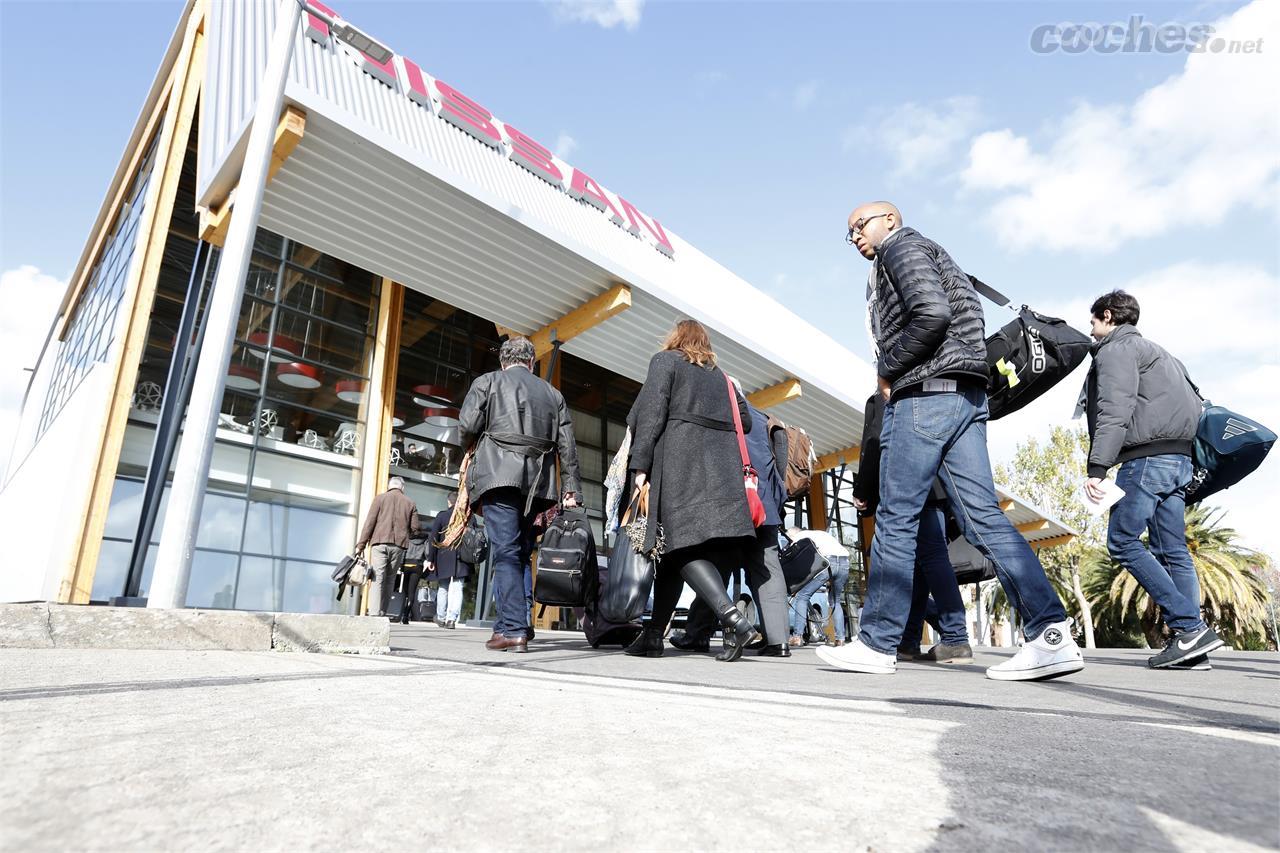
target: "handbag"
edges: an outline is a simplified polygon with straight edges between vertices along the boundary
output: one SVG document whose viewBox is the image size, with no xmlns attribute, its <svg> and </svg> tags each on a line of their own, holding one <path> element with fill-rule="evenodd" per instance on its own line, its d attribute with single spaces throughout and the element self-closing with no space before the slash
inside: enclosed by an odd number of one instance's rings
<svg viewBox="0 0 1280 853">
<path fill-rule="evenodd" d="M 740 414 L 738 408 L 736 391 L 731 380 L 726 373 L 725 377 L 729 395 L 729 401 L 738 442 L 743 469 L 744 487 L 753 525 L 756 529 L 764 524 L 766 519 L 766 511 L 759 494 L 758 485 L 759 481 L 758 474 L 751 465 Z"/>
<path fill-rule="evenodd" d="M 331 578 L 338 586 L 336 600 L 341 600 L 345 591 L 348 586 L 357 587 L 365 583 L 369 579 L 371 572 L 367 562 L 361 557 L 357 555 L 346 555 L 340 560 L 331 574 Z"/>
<path fill-rule="evenodd" d="M 795 595 L 822 572 L 829 570 L 830 564 L 817 549 L 816 543 L 809 539 L 797 539 L 789 544 L 781 551 L 779 556 L 788 595 Z"/>
<path fill-rule="evenodd" d="M 620 538 L 609 559 L 604 588 L 599 595 L 598 614 L 609 622 L 624 624 L 637 621 L 643 616 L 655 575 L 655 561 L 651 555 L 641 553 L 635 543 L 633 530 L 629 530 L 626 538 Z M 640 511 L 647 496 L 647 485 L 636 490 L 622 519 L 623 529 L 634 528 L 638 525 L 630 519 Z"/>
<path fill-rule="evenodd" d="M 489 550 L 489 543 L 482 523 L 477 516 L 472 515 L 468 520 L 456 547 L 458 559 L 471 565 L 481 564 L 487 557 Z"/>
</svg>

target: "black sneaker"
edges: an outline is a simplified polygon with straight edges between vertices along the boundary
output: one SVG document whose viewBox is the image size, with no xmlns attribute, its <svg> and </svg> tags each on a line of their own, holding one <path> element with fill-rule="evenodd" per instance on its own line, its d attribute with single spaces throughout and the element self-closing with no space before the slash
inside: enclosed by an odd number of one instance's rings
<svg viewBox="0 0 1280 853">
<path fill-rule="evenodd" d="M 1189 631 L 1176 634 L 1170 638 L 1161 652 L 1149 658 L 1148 663 L 1151 668 L 1168 668 L 1193 658 L 1202 657 L 1225 644 L 1213 629 L 1207 627 L 1198 631 Z"/>
<path fill-rule="evenodd" d="M 915 661 L 938 663 L 968 663 L 973 661 L 973 652 L 971 646 L 967 643 L 952 645 L 938 643 L 927 652 L 916 656 Z"/>
<path fill-rule="evenodd" d="M 902 662 L 911 662 L 921 658 L 921 651 L 919 645 L 913 647 L 909 646 L 899 646 L 896 653 L 896 660 Z"/>
<path fill-rule="evenodd" d="M 1209 671 L 1213 669 L 1207 655 L 1203 655 L 1188 659 L 1172 665 L 1167 668 L 1178 670 L 1203 671 Z"/>
</svg>

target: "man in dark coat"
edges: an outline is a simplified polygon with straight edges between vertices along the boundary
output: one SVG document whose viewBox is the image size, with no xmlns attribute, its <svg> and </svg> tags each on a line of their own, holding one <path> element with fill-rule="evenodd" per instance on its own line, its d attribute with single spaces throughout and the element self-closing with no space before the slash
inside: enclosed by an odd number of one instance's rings
<svg viewBox="0 0 1280 853">
<path fill-rule="evenodd" d="M 867 290 L 868 316 L 880 390 L 886 401 L 882 434 L 880 491 L 867 593 L 858 639 L 839 648 L 820 648 L 817 655 L 827 663 L 854 672 L 892 675 L 910 606 L 920 515 L 939 477 L 966 538 L 993 562 L 1007 595 L 1022 617 L 1026 642 L 1014 658 L 987 669 L 987 677 L 999 680 L 1031 680 L 1063 675 L 1083 668 L 1083 658 L 1070 633 L 1071 622 L 1033 551 L 998 506 L 986 441 L 987 373 L 982 306 L 970 280 L 941 246 L 903 224 L 899 210 L 887 201 L 858 206 L 849 216 L 847 241 L 872 263 Z"/>
<path fill-rule="evenodd" d="M 443 627 L 453 629 L 460 617 L 466 579 L 471 573 L 472 565 L 461 560 L 456 549 L 445 548 L 438 545 L 450 520 L 457 497 L 456 492 L 449 494 L 448 507 L 435 516 L 426 553 L 426 569 L 438 583 L 435 623 Z"/>
<path fill-rule="evenodd" d="M 1109 511 L 1108 550 L 1137 580 L 1159 608 L 1173 634 L 1162 651 L 1147 660 L 1152 668 L 1210 668 L 1206 655 L 1224 643 L 1201 617 L 1198 579 L 1185 538 L 1185 496 L 1193 475 L 1192 451 L 1202 404 L 1180 362 L 1157 344 L 1144 338 L 1136 328 L 1141 310 L 1136 299 L 1122 290 L 1100 296 L 1092 305 L 1093 362 L 1086 382 L 1087 420 L 1091 440 L 1086 491 L 1094 502 L 1104 499 L 1103 482 L 1111 465 L 1121 463 L 1115 482 L 1125 494 Z M 1147 531 L 1150 549 L 1139 538 Z"/>
<path fill-rule="evenodd" d="M 503 343 L 499 355 L 501 369 L 475 379 L 460 409 L 460 437 L 462 446 L 475 449 L 466 478 L 471 502 L 482 509 L 494 567 L 494 582 L 499 614 L 486 648 L 496 651 L 526 652 L 529 633 L 529 607 L 522 590 L 534 543 L 533 523 L 535 516 L 555 503 L 561 494 L 566 507 L 576 506 L 580 485 L 579 464 L 572 422 L 562 393 L 532 373 L 536 350 L 528 339 L 516 336 Z M 550 455 L 558 451 L 562 489 L 556 491 L 556 467 Z"/>
</svg>

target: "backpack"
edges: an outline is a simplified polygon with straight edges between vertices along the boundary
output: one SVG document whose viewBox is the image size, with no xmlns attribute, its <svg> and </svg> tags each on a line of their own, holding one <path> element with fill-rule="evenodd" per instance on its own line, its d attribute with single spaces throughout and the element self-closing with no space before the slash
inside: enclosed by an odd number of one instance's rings
<svg viewBox="0 0 1280 853">
<path fill-rule="evenodd" d="M 537 569 L 534 579 L 534 597 L 541 605 L 575 607 L 583 607 L 595 601 L 598 582 L 598 568 L 594 539 L 586 513 L 577 509 L 565 509 L 552 520 L 543 534 L 537 557 Z"/>
<path fill-rule="evenodd" d="M 468 521 L 456 547 L 458 559 L 465 563 L 476 565 L 484 562 L 488 555 L 489 543 L 481 522 L 476 516 L 472 516 Z"/>
<path fill-rule="evenodd" d="M 776 428 L 784 429 L 787 437 L 788 461 L 785 471 L 779 471 L 783 475 L 784 487 L 789 499 L 793 499 L 808 493 L 813 475 L 816 459 L 811 440 L 802 428 L 788 425 L 770 414 L 767 418 L 767 425 L 770 435 Z"/>
<path fill-rule="evenodd" d="M 1076 369 L 1089 353 L 1092 343 L 1089 336 L 1071 327 L 1063 320 L 1038 313 L 1023 305 L 1019 311 L 1017 318 L 986 339 L 988 370 L 988 391 L 989 419 L 993 421 L 1019 410 L 1043 394 Z M 1001 306 L 1010 305 L 1009 299 L 973 276 L 968 277 L 976 291 Z"/>
<path fill-rule="evenodd" d="M 1191 505 L 1235 484 L 1259 467 L 1269 452 L 1277 437 L 1276 433 L 1252 419 L 1205 400 L 1193 445 L 1194 472 L 1192 482 L 1187 490 L 1186 503 Z M 1203 398 L 1194 382 L 1187 376 L 1187 380 L 1197 395 Z"/>
</svg>

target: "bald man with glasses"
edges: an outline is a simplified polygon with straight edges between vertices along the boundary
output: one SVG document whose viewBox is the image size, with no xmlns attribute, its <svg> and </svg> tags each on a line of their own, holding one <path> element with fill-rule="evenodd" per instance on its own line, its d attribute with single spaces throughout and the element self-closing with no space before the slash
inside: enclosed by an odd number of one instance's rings
<svg viewBox="0 0 1280 853">
<path fill-rule="evenodd" d="M 1083 658 L 1071 635 L 1071 622 L 1033 551 L 998 506 L 987 447 L 987 371 L 983 308 L 968 278 L 941 245 L 904 226 L 901 211 L 887 201 L 859 205 L 849 216 L 846 240 L 872 263 L 867 286 L 867 323 L 876 362 L 879 391 L 886 402 L 881 433 L 880 498 L 859 638 L 840 648 L 819 648 L 818 657 L 839 669 L 870 674 L 892 674 L 910 609 L 919 522 L 935 480 L 942 482 L 949 504 L 967 540 L 991 560 L 1010 601 L 1022 618 L 1026 643 L 1014 657 L 987 670 L 987 677 L 998 680 L 1035 680 L 1060 676 L 1083 669 Z"/>
</svg>

